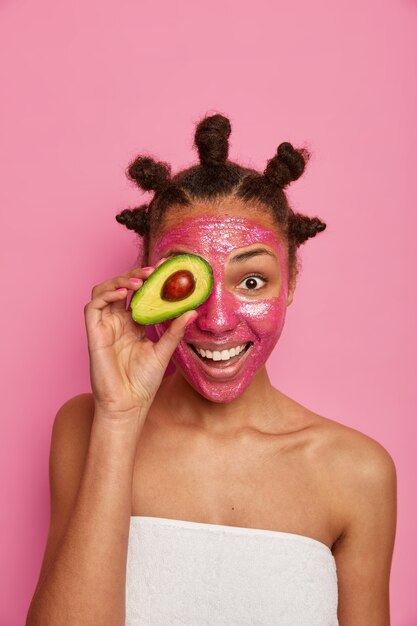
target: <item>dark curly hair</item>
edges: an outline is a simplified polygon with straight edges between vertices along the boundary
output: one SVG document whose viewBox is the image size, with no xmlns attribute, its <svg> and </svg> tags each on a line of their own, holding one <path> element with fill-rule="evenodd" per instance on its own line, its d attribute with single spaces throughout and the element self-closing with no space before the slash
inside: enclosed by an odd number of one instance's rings
<svg viewBox="0 0 417 626">
<path fill-rule="evenodd" d="M 115 219 L 144 238 L 144 256 L 148 259 L 150 235 L 156 233 L 161 226 L 164 213 L 172 206 L 191 206 L 197 201 L 207 201 L 234 196 L 248 204 L 248 210 L 255 206 L 271 213 L 281 232 L 287 240 L 289 276 L 295 278 L 299 269 L 296 251 L 301 244 L 326 228 L 326 224 L 317 217 L 310 217 L 292 211 L 283 189 L 302 175 L 310 155 L 306 148 L 295 149 L 288 141 L 280 144 L 274 157 L 269 160 L 263 173 L 228 160 L 228 141 L 231 131 L 230 121 L 220 113 L 201 119 L 196 128 L 194 144 L 198 151 L 200 164 L 181 171 L 172 177 L 170 165 L 164 162 L 154 160 L 151 156 L 139 155 L 128 166 L 126 173 L 142 190 L 155 192 L 151 201 L 136 208 L 122 210 Z"/>
</svg>

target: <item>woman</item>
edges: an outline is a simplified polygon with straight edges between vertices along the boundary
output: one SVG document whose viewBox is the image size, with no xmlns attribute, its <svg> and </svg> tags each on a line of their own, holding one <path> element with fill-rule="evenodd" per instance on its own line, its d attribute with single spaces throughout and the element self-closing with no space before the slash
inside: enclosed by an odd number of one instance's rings
<svg viewBox="0 0 417 626">
<path fill-rule="evenodd" d="M 198 123 L 195 140 L 201 162 L 171 178 L 169 166 L 140 155 L 129 167 L 129 176 L 143 189 L 156 191 L 151 204 L 119 213 L 117 220 L 143 237 L 146 267 L 140 267 L 96 286 L 85 309 L 93 393 L 76 396 L 62 406 L 54 422 L 50 456 L 51 524 L 42 568 L 26 624 L 112 624 L 242 625 L 246 624 L 376 626 L 389 626 L 389 578 L 396 523 L 396 479 L 393 459 L 379 443 L 356 431 L 310 411 L 272 386 L 264 364 L 281 336 L 288 304 L 292 301 L 297 277 L 297 247 L 326 227 L 322 220 L 293 213 L 282 189 L 302 175 L 309 153 L 282 142 L 262 174 L 228 161 L 229 120 L 216 114 Z M 149 341 L 142 326 L 133 322 L 125 297 L 138 289 L 160 263 L 183 252 L 201 255 L 213 266 L 214 288 L 208 299 L 195 310 L 155 326 L 159 341 Z M 171 356 L 177 370 L 163 378 Z"/>
</svg>

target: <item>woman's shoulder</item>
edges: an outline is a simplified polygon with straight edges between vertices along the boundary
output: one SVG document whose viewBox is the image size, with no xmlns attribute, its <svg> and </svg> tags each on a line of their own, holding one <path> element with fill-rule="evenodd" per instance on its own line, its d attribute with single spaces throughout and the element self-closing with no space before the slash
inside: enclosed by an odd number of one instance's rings
<svg viewBox="0 0 417 626">
<path fill-rule="evenodd" d="M 327 483 L 334 497 L 337 507 L 345 513 L 345 519 L 349 517 L 352 507 L 358 507 L 358 496 L 373 501 L 379 497 L 391 499 L 395 497 L 397 477 L 395 463 L 390 453 L 379 441 L 359 430 L 323 416 L 317 415 L 313 419 L 315 434 L 313 450 L 315 450 L 314 459 L 328 478 Z"/>
<path fill-rule="evenodd" d="M 357 532 L 362 533 L 367 522 L 371 525 L 375 509 L 379 509 L 389 526 L 394 515 L 396 498 L 397 478 L 395 463 L 390 453 L 382 444 L 372 437 L 352 427 L 320 415 L 316 415 L 312 418 L 312 429 L 316 433 L 312 436 L 313 464 L 325 488 L 339 540 L 348 533 Z M 389 512 L 383 513 L 388 508 Z"/>
<path fill-rule="evenodd" d="M 381 468 L 393 466 L 394 462 L 390 453 L 379 441 L 359 430 L 332 419 L 319 415 L 315 415 L 315 427 L 319 435 L 318 439 L 320 451 L 335 468 L 355 470 L 369 473 L 380 470 Z"/>
<path fill-rule="evenodd" d="M 323 447 L 323 460 L 328 476 L 326 483 L 332 520 L 336 522 L 338 533 L 332 549 L 337 564 L 339 584 L 344 606 L 350 604 L 355 607 L 362 602 L 364 609 L 370 616 L 375 609 L 362 594 L 364 585 L 379 586 L 380 597 L 385 598 L 395 538 L 397 509 L 397 474 L 394 461 L 389 451 L 376 439 L 356 429 L 332 420 L 321 418 L 322 428 L 327 433 Z M 360 563 L 360 574 L 358 583 L 358 563 Z M 367 558 L 363 559 L 365 553 Z"/>
<path fill-rule="evenodd" d="M 376 439 L 361 431 L 329 417 L 316 413 L 292 399 L 286 397 L 286 408 L 291 418 L 290 422 L 296 426 L 296 430 L 300 432 L 306 445 L 304 448 L 316 466 L 321 469 L 339 484 L 344 483 L 357 487 L 364 484 L 378 484 L 395 479 L 395 464 L 390 452 Z"/>
<path fill-rule="evenodd" d="M 55 422 L 71 421 L 84 422 L 92 422 L 94 415 L 94 397 L 92 393 L 84 392 L 71 397 L 64 402 L 59 408 L 56 415 Z"/>
<path fill-rule="evenodd" d="M 60 406 L 55 416 L 52 429 L 52 442 L 60 441 L 77 448 L 85 449 L 88 444 L 90 437 L 91 429 L 94 417 L 94 397 L 92 393 L 81 393 L 71 397 Z"/>
<path fill-rule="evenodd" d="M 317 413 L 293 399 L 279 392 L 279 402 L 278 406 L 281 414 L 285 413 L 288 417 L 286 421 L 286 428 L 289 432 L 293 431 L 303 433 L 310 449 L 329 462 L 344 464 L 347 463 L 359 465 L 377 462 L 388 463 L 392 462 L 392 457 L 386 448 L 374 438 L 364 432 L 323 415 Z"/>
<path fill-rule="evenodd" d="M 63 403 L 57 411 L 52 428 L 50 448 L 50 470 L 51 492 L 60 498 L 62 493 L 75 493 L 82 475 L 88 451 L 94 415 L 94 399 L 92 393 L 82 393 L 70 398 Z"/>
<path fill-rule="evenodd" d="M 75 501 L 81 480 L 88 449 L 92 424 L 94 417 L 94 401 L 92 393 L 82 393 L 68 399 L 59 408 L 55 416 L 52 428 L 49 459 L 49 475 L 51 504 L 50 509 L 51 518 L 47 543 L 38 582 L 39 585 L 52 561 L 62 537 Z"/>
</svg>

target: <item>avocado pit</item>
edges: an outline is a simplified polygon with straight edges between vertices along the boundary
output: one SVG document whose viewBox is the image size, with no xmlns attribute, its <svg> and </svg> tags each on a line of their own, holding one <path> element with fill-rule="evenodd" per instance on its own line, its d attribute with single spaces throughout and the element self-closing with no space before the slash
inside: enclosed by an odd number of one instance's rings
<svg viewBox="0 0 417 626">
<path fill-rule="evenodd" d="M 193 274 L 187 270 L 179 270 L 170 275 L 163 285 L 161 292 L 161 298 L 166 301 L 173 302 L 182 300 L 192 294 L 195 289 L 195 280 Z"/>
</svg>

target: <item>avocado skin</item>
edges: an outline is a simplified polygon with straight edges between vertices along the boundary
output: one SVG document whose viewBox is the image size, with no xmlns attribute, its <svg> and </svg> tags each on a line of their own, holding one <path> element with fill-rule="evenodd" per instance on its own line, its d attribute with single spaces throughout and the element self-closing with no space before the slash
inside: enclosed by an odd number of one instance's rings
<svg viewBox="0 0 417 626">
<path fill-rule="evenodd" d="M 185 312 L 196 308 L 208 299 L 213 288 L 213 271 L 211 266 L 202 256 L 191 254 L 183 254 L 172 257 L 157 267 L 149 277 L 133 296 L 130 303 L 130 308 L 132 312 L 132 319 L 137 323 L 144 325 L 154 324 L 178 317 Z M 162 287 L 167 279 L 176 272 L 183 269 L 191 272 L 195 279 L 195 289 L 189 296 L 176 302 L 168 301 L 161 298 Z"/>
</svg>

